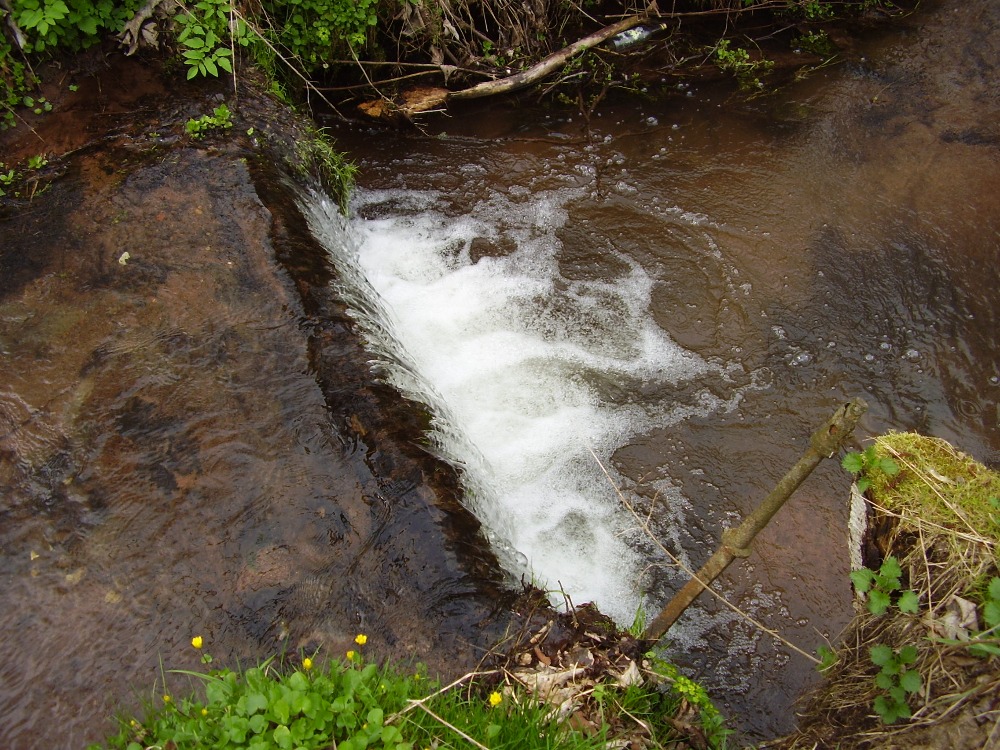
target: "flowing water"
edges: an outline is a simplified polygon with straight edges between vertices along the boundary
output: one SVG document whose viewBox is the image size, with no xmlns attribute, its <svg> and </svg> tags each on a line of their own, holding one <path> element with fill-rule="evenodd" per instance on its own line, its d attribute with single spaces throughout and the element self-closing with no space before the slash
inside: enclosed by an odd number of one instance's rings
<svg viewBox="0 0 1000 750">
<path fill-rule="evenodd" d="M 320 194 L 299 193 L 297 207 L 278 174 L 211 150 L 176 149 L 156 157 L 158 135 L 131 135 L 103 151 L 77 153 L 53 188 L 3 223 L 0 250 L 0 573 L 3 577 L 0 656 L 0 744 L 15 748 L 77 746 L 101 736 L 109 712 L 159 677 L 158 665 L 195 667 L 189 636 L 203 633 L 219 663 L 263 659 L 283 644 L 337 653 L 364 629 L 374 655 L 430 659 L 435 670 L 465 669 L 504 628 L 498 559 L 508 581 L 529 577 L 577 603 L 592 599 L 626 625 L 641 604 L 659 606 L 685 580 L 623 506 L 627 500 L 674 555 L 696 566 L 798 457 L 812 430 L 846 399 L 862 394 L 872 407 L 857 434 L 912 428 L 941 436 L 994 466 L 1000 457 L 1000 372 L 995 295 L 1000 281 L 999 7 L 988 0 L 934 2 L 834 66 L 749 103 L 721 87 L 682 86 L 650 103 L 607 103 L 586 122 L 567 113 L 501 106 L 429 122 L 425 133 L 330 124 L 362 170 L 350 220 L 343 221 Z M 832 460 L 821 466 L 717 586 L 729 599 L 810 652 L 851 617 L 846 538 L 847 478 Z M 710 598 L 687 613 L 670 635 L 670 654 L 709 685 L 752 738 L 790 729 L 793 698 L 816 678 L 811 664 Z M 372 382 L 367 359 L 390 386 Z"/>
<path fill-rule="evenodd" d="M 639 606 L 659 607 L 684 578 L 641 532 L 618 494 L 648 519 L 651 532 L 687 563 L 700 564 L 716 545 L 723 527 L 737 522 L 801 454 L 809 434 L 841 403 L 862 394 L 872 407 L 858 434 L 914 429 L 944 437 L 994 465 L 1000 448 L 1000 365 L 996 358 L 996 293 L 1000 224 L 996 72 L 996 7 L 944 4 L 867 49 L 853 62 L 814 74 L 771 97 L 745 102 L 719 90 L 681 88 L 677 97 L 655 104 L 602 107 L 585 125 L 564 114 L 496 108 L 486 117 L 432 123 L 424 134 L 340 131 L 341 144 L 363 166 L 351 222 L 342 236 L 330 211 L 312 204 L 310 220 L 337 262 L 389 381 L 436 414 L 432 440 L 438 453 L 464 471 L 468 507 L 482 520 L 509 574 L 530 577 L 573 602 L 592 600 L 627 625 Z M 720 583 L 730 600 L 810 652 L 837 633 L 851 613 L 846 540 L 847 476 L 828 461 L 761 536 L 752 557 Z M 711 600 L 687 615 L 670 635 L 673 652 L 765 734 L 786 725 L 789 700 L 810 678 L 811 664 Z M 977 45 L 956 44 L 962 27 L 985 30 Z"/>
</svg>

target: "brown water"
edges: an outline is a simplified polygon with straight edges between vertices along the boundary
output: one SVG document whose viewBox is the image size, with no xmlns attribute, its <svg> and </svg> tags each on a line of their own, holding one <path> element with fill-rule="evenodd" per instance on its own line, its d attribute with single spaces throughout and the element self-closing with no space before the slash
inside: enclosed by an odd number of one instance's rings
<svg viewBox="0 0 1000 750">
<path fill-rule="evenodd" d="M 333 267 L 308 234 L 276 172 L 257 163 L 247 138 L 229 150 L 157 149 L 151 132 L 207 109 L 195 102 L 168 123 L 76 155 L 51 190 L 0 223 L 0 571 L 3 582 L 0 658 L 0 746 L 77 747 L 102 735 L 109 714 L 159 678 L 159 663 L 184 669 L 198 664 L 188 638 L 202 633 L 220 664 L 264 658 L 286 643 L 293 649 L 318 644 L 335 654 L 363 630 L 374 654 L 423 658 L 442 671 L 465 669 L 503 626 L 497 565 L 457 500 L 455 475 L 420 451 L 423 411 L 372 380 L 343 303 L 332 293 Z M 912 428 L 936 434 L 994 465 L 1000 452 L 1000 369 L 996 357 L 1000 189 L 997 72 L 1000 7 L 980 0 L 930 6 L 852 60 L 749 104 L 718 89 L 698 89 L 655 104 L 608 105 L 591 120 L 589 134 L 562 114 L 502 108 L 429 126 L 448 138 L 340 127 L 336 135 L 359 162 L 366 217 L 421 216 L 372 197 L 382 188 L 434 195 L 428 206 L 447 220 L 482 220 L 481 203 L 517 212 L 539 194 L 565 218 L 540 234 L 552 240 L 560 290 L 579 282 L 617 284 L 630 268 L 650 280 L 647 314 L 681 347 L 707 364 L 701 376 L 618 380 L 591 369 L 586 378 L 615 407 L 631 403 L 650 417 L 608 449 L 611 467 L 629 497 L 657 497 L 656 531 L 697 564 L 715 544 L 722 527 L 750 508 L 797 457 L 810 431 L 843 399 L 862 393 L 872 406 L 860 433 Z M 726 573 L 721 590 L 808 651 L 839 631 L 851 614 L 845 538 L 847 479 L 830 461 L 820 468 L 757 541 L 754 557 Z M 684 617 L 672 653 L 709 684 L 752 734 L 766 737 L 791 726 L 790 700 L 815 678 L 809 664 L 710 602 Z M 498 220 L 504 230 L 475 242 L 470 260 L 511 255 L 527 221 L 520 215 Z M 660 601 L 681 579 L 665 570 L 635 584 Z M 642 559 L 658 558 L 637 540 Z"/>
<path fill-rule="evenodd" d="M 404 245 L 437 241 L 455 276 L 471 276 L 483 256 L 499 262 L 542 235 L 539 254 L 553 253 L 559 272 L 538 282 L 574 297 L 578 281 L 625 283 L 635 265 L 653 282 L 647 312 L 674 341 L 711 365 L 702 377 L 625 378 L 597 384 L 604 410 L 636 406 L 644 413 L 611 455 L 617 479 L 631 495 L 657 499 L 654 523 L 660 536 L 696 563 L 706 558 L 725 524 L 735 523 L 798 458 L 810 433 L 839 403 L 861 394 L 871 406 L 858 437 L 887 430 L 917 430 L 943 437 L 994 466 L 1000 457 L 1000 365 L 996 359 L 1000 234 L 1000 103 L 996 89 L 1000 10 L 995 3 L 938 3 L 901 23 L 895 32 L 862 47 L 856 58 L 815 74 L 775 94 L 747 102 L 719 88 L 684 91 L 666 102 L 604 106 L 586 125 L 564 114 L 495 106 L 486 116 L 445 118 L 425 125 L 426 133 L 336 130 L 342 144 L 361 165 L 358 229 L 377 260 L 385 242 L 402 245 L 390 268 L 364 260 L 369 276 L 391 276 L 384 293 L 392 296 L 415 275 Z M 848 477 L 831 461 L 820 468 L 757 541 L 753 558 L 729 571 L 720 585 L 728 597 L 810 652 L 839 632 L 851 615 L 846 536 Z M 790 701 L 815 678 L 811 664 L 710 601 L 687 615 L 672 636 L 672 654 L 710 684 L 750 730 L 767 736 L 791 726 Z M 425 298 L 398 295 L 406 318 L 440 304 L 465 308 L 465 290 L 434 279 Z M 622 584 L 626 603 L 640 590 L 661 603 L 683 578 L 666 569 Z M 538 337 L 518 340 L 523 350 L 564 331 L 559 303 L 544 304 L 559 323 L 528 326 Z M 443 328 L 439 340 L 480 334 L 478 317 L 465 327 Z M 581 565 L 595 553 L 592 529 L 582 531 L 577 552 Z M 614 338 L 614 329 L 594 322 L 593 349 Z M 508 524 L 530 524 L 537 514 L 525 507 Z M 583 581 L 580 588 L 607 597 L 611 587 Z M 584 524 L 570 509 L 556 528 Z M 504 401 L 484 379 L 482 399 Z M 471 292 L 494 304 L 487 284 Z M 537 504 L 558 505 L 561 499 L 540 495 Z M 526 564 L 535 569 L 541 543 Z"/>
</svg>

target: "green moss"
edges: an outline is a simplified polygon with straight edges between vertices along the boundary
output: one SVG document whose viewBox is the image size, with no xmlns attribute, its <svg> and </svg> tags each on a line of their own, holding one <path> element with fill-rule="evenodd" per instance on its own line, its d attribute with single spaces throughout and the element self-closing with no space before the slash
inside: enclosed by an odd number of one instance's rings
<svg viewBox="0 0 1000 750">
<path fill-rule="evenodd" d="M 1000 541 L 1000 475 L 957 450 L 946 441 L 917 434 L 892 432 L 877 438 L 875 445 L 877 456 L 894 460 L 901 470 L 894 476 L 876 472 L 872 477 L 871 492 L 879 504 L 896 513 L 911 516 L 961 534 L 979 535 L 995 542 Z"/>
</svg>

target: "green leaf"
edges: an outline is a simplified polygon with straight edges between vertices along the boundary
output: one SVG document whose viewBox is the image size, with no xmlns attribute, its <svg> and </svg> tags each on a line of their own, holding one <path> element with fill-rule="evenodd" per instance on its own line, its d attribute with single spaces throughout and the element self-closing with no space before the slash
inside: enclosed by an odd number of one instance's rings
<svg viewBox="0 0 1000 750">
<path fill-rule="evenodd" d="M 864 494 L 871 485 L 871 481 L 866 478 L 862 478 L 857 480 L 856 484 L 859 493 Z"/>
<path fill-rule="evenodd" d="M 191 36 L 182 42 L 187 47 L 194 49 L 203 49 L 206 45 L 204 38 L 197 36 Z"/>
<path fill-rule="evenodd" d="M 897 602 L 899 609 L 903 612 L 911 614 L 915 614 L 919 609 L 919 596 L 914 592 L 909 590 L 902 593 Z"/>
<path fill-rule="evenodd" d="M 884 690 L 889 690 L 897 684 L 894 676 L 886 673 L 880 673 L 875 677 L 875 682 L 878 687 Z"/>
<path fill-rule="evenodd" d="M 848 452 L 843 458 L 841 462 L 842 467 L 850 473 L 853 474 L 858 474 L 864 469 L 864 462 L 861 454 L 856 452 Z"/>
<path fill-rule="evenodd" d="M 871 591 L 869 595 L 868 606 L 869 611 L 875 616 L 879 616 L 885 613 L 888 609 L 891 603 L 890 596 L 886 593 L 877 589 Z"/>
<path fill-rule="evenodd" d="M 890 555 L 885 558 L 879 570 L 879 575 L 889 579 L 893 578 L 897 579 L 902 575 L 902 571 L 896 558 Z"/>
<path fill-rule="evenodd" d="M 894 653 L 892 648 L 884 644 L 878 644 L 870 649 L 870 657 L 873 663 L 878 666 L 884 666 L 890 663 L 894 658 Z"/>
<path fill-rule="evenodd" d="M 922 689 L 922 680 L 918 671 L 914 670 L 908 670 L 901 675 L 899 681 L 900 686 L 908 693 L 919 693 Z"/>
<path fill-rule="evenodd" d="M 875 711 L 879 714 L 884 724 L 893 724 L 898 717 L 895 711 L 895 703 L 884 696 L 877 696 L 873 704 Z"/>
<path fill-rule="evenodd" d="M 886 474 L 889 476 L 894 476 L 898 474 L 900 469 L 897 463 L 892 458 L 882 458 L 878 464 L 879 468 Z"/>
<path fill-rule="evenodd" d="M 487 739 L 492 739 L 500 733 L 501 729 L 501 725 L 497 724 L 489 724 L 486 729 Z"/>
<path fill-rule="evenodd" d="M 1000 602 L 996 601 L 989 601 L 983 607 L 983 620 L 988 629 L 994 628 L 998 625 L 1000 625 Z"/>
<path fill-rule="evenodd" d="M 218 77 L 219 73 L 214 61 L 209 57 L 204 58 L 204 64 L 206 69 L 208 73 L 214 77 Z"/>
<path fill-rule="evenodd" d="M 229 73 L 232 73 L 232 67 L 230 62 L 227 57 L 218 57 L 217 55 L 216 60 L 218 67 L 224 70 Z M 223 51 L 229 52 L 229 50 L 225 50 Z"/>
<path fill-rule="evenodd" d="M 192 64 L 188 71 L 186 78 L 190 80 L 197 76 L 199 71 L 197 65 Z"/>
<path fill-rule="evenodd" d="M 917 659 L 918 655 L 918 651 L 916 647 L 912 645 L 906 645 L 899 650 L 899 661 L 903 664 L 913 664 Z"/>
<path fill-rule="evenodd" d="M 254 734 L 260 734 L 265 730 L 269 723 L 264 715 L 260 713 L 251 716 L 248 722 L 248 729 Z"/>
<path fill-rule="evenodd" d="M 274 729 L 273 738 L 276 745 L 283 750 L 289 750 L 292 746 L 293 742 L 290 730 L 283 723 Z"/>
<path fill-rule="evenodd" d="M 850 578 L 856 589 L 859 593 L 864 594 L 868 592 L 875 578 L 875 574 L 870 570 L 866 568 L 851 571 Z"/>
<path fill-rule="evenodd" d="M 246 696 L 247 713 L 251 715 L 258 712 L 262 712 L 266 711 L 268 703 L 267 697 L 261 693 L 251 693 Z"/>
<path fill-rule="evenodd" d="M 991 643 L 971 642 L 968 647 L 968 651 L 974 655 L 979 657 L 983 657 L 987 658 L 993 656 L 1000 656 L 1000 646 Z"/>
<path fill-rule="evenodd" d="M 370 727 L 379 727 L 382 725 L 384 713 L 381 708 L 376 707 L 370 710 L 367 715 L 367 721 Z"/>
<path fill-rule="evenodd" d="M 1000 603 L 1000 577 L 994 576 L 991 580 L 987 591 L 989 598 Z"/>
</svg>

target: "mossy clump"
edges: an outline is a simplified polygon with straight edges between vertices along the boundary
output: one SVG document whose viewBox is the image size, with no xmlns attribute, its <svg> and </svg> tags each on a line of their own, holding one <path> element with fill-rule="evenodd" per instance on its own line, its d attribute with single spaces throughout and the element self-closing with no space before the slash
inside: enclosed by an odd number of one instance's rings
<svg viewBox="0 0 1000 750">
<path fill-rule="evenodd" d="M 965 455 L 945 441 L 912 433 L 891 433 L 877 438 L 869 449 L 844 464 L 858 480 L 853 493 L 869 508 L 865 564 L 872 575 L 851 578 L 882 581 L 889 562 L 893 570 L 885 607 L 871 608 L 862 602 L 873 593 L 859 591 L 859 609 L 824 671 L 825 681 L 801 701 L 799 731 L 767 745 L 772 748 L 987 747 L 996 742 L 996 716 L 1000 708 L 1000 632 L 1000 570 L 997 551 L 1000 534 L 1000 475 Z M 857 487 L 865 487 L 862 499 Z"/>
</svg>

